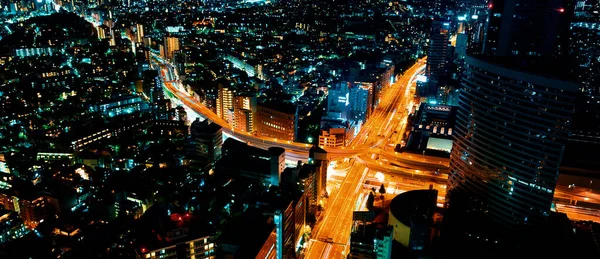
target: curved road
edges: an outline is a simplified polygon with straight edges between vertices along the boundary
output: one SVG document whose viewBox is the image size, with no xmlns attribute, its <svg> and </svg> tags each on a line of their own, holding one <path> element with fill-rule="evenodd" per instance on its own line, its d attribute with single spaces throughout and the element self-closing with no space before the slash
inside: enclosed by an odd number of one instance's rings
<svg viewBox="0 0 600 259">
<path fill-rule="evenodd" d="M 152 54 L 154 59 L 163 64 L 161 76 L 166 90 L 175 96 L 181 103 L 210 121 L 217 124 L 222 127 L 224 132 L 229 135 L 252 146 L 259 147 L 265 149 L 275 146 L 286 149 L 286 156 L 306 160 L 308 157 L 308 152 L 312 146 L 311 144 L 289 141 L 266 137 L 259 136 L 243 131 L 235 130 L 235 128 L 197 100 L 184 90 L 181 84 L 178 80 L 172 80 L 177 78 L 177 74 L 175 69 L 172 64 L 166 62 L 155 54 Z M 348 147 L 335 148 L 323 147 L 330 157 L 350 157 L 367 152 L 377 145 L 376 140 L 369 142 L 366 141 L 370 139 L 369 133 L 374 130 L 381 131 L 384 122 L 389 132 L 394 132 L 391 129 L 392 123 L 396 120 L 393 115 L 397 113 L 406 113 L 404 106 L 408 107 L 406 95 L 409 90 L 407 86 L 405 93 L 397 93 L 390 94 L 392 87 L 389 87 L 382 90 L 382 98 L 381 102 L 361 129 L 360 133 L 352 140 Z M 425 58 L 422 58 L 412 67 L 406 71 L 399 81 L 409 84 L 414 79 L 416 75 L 422 72 L 425 66 Z M 387 103 L 401 105 L 388 105 L 384 107 L 381 103 Z M 392 114 L 392 119 L 388 116 Z"/>
</svg>

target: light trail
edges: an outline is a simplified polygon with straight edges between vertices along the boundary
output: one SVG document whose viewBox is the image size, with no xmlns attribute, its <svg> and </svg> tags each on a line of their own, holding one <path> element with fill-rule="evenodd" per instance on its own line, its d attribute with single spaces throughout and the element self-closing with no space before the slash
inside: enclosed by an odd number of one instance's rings
<svg viewBox="0 0 600 259">
<path fill-rule="evenodd" d="M 449 159 L 388 151 L 388 144 L 396 144 L 392 135 L 397 133 L 400 140 L 405 133 L 408 113 L 412 107 L 413 101 L 411 90 L 417 75 L 421 74 L 425 67 L 425 59 L 421 59 L 412 67 L 405 72 L 398 81 L 386 89 L 380 103 L 360 129 L 360 131 L 347 147 L 337 148 L 324 148 L 328 153 L 329 159 L 344 158 L 353 158 L 353 162 L 339 188 L 330 197 L 326 205 L 325 210 L 315 226 L 305 254 L 307 258 L 344 258 L 347 253 L 352 220 L 352 213 L 364 182 L 369 170 L 386 172 L 395 175 L 438 186 L 446 186 Z M 185 92 L 178 81 L 167 81 L 164 86 L 185 104 L 184 105 L 223 127 L 223 132 L 250 145 L 265 149 L 272 146 L 278 146 L 286 149 L 286 155 L 297 159 L 306 161 L 311 145 L 305 143 L 291 142 L 257 136 L 241 131 L 237 131 L 230 125 Z M 413 189 L 423 189 L 424 184 L 414 185 L 401 184 L 397 191 L 401 192 Z M 372 155 L 388 160 L 385 164 L 370 157 Z M 593 215 L 580 213 L 580 218 L 589 218 Z M 439 205 L 444 202 L 444 197 L 440 196 L 438 200 Z M 575 209 L 570 209 L 566 214 L 571 215 Z M 167 68 L 175 69 L 168 64 Z"/>
</svg>

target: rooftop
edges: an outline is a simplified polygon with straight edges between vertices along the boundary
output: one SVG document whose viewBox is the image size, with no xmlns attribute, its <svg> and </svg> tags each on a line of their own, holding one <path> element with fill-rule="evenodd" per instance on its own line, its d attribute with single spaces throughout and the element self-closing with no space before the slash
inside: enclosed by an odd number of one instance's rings
<svg viewBox="0 0 600 259">
<path fill-rule="evenodd" d="M 390 206 L 390 214 L 392 215 L 402 223 L 410 227 L 412 223 L 427 222 L 431 217 L 436 207 L 437 195 L 438 194 L 437 190 L 413 190 L 398 195 L 392 199 Z"/>
</svg>

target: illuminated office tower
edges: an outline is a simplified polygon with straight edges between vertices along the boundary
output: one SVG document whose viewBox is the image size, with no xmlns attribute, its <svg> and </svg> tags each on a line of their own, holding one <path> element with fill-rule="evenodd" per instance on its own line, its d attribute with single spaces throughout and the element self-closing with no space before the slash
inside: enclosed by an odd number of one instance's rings
<svg viewBox="0 0 600 259">
<path fill-rule="evenodd" d="M 447 60 L 449 40 L 449 31 L 450 23 L 447 21 L 433 21 L 432 24 L 426 69 L 426 76 L 428 77 L 429 89 L 425 94 L 426 96 L 433 95 L 437 93 L 438 82 L 444 79 L 447 74 L 446 62 Z"/>
<path fill-rule="evenodd" d="M 179 50 L 180 49 L 180 45 L 179 38 L 170 36 L 166 36 L 164 39 L 164 55 L 165 59 L 169 61 L 173 59 L 173 54 L 174 52 Z"/>
<path fill-rule="evenodd" d="M 574 109 L 575 94 L 578 89 L 577 84 L 562 80 L 558 71 L 537 70 L 522 59 L 481 56 L 477 57 L 467 56 L 460 97 L 450 164 L 450 174 L 448 184 L 448 205 L 451 210 L 455 205 L 471 212 L 478 211 L 494 226 L 506 230 L 534 228 L 549 215 L 562 157 Z M 543 73 L 551 73 L 552 77 L 547 76 Z"/>
<path fill-rule="evenodd" d="M 298 114 L 299 108 L 294 104 L 274 101 L 272 102 L 267 102 L 259 104 L 257 108 L 256 130 L 258 135 L 264 137 L 274 138 L 287 141 L 296 141 L 298 133 Z"/>
<path fill-rule="evenodd" d="M 569 1 L 559 0 L 538 1 L 518 0 L 498 0 L 488 2 L 489 13 L 482 55 L 466 57 L 454 134 L 454 143 L 451 155 L 447 197 L 448 215 L 462 215 L 445 217 L 449 222 L 454 219 L 462 222 L 462 227 L 457 227 L 462 234 L 478 232 L 510 240 L 510 235 L 516 231 L 540 229 L 549 215 L 557 179 L 572 121 L 578 87 L 574 80 L 565 51 L 568 45 Z"/>
<path fill-rule="evenodd" d="M 233 125 L 234 123 L 234 103 L 235 91 L 231 88 L 223 85 L 219 85 L 217 100 L 217 114 L 220 118 L 224 119 L 229 123 Z"/>
<path fill-rule="evenodd" d="M 144 35 L 144 28 L 142 24 L 137 24 L 136 27 L 136 42 L 141 43 L 143 41 Z"/>
<path fill-rule="evenodd" d="M 574 9 L 574 16 L 571 27 L 570 55 L 575 58 L 579 67 L 577 70 L 582 89 L 580 90 L 585 93 L 593 99 L 588 102 L 594 105 L 600 105 L 600 24 L 597 22 L 600 21 L 600 0 L 590 1 L 578 0 Z"/>
<path fill-rule="evenodd" d="M 254 119 L 256 118 L 257 104 L 257 100 L 256 96 L 236 96 L 235 99 L 234 109 L 235 115 L 235 126 L 236 130 L 240 130 L 246 132 L 253 132 L 255 129 L 255 124 Z"/>
<path fill-rule="evenodd" d="M 144 45 L 144 46 L 148 47 L 152 45 L 152 38 L 148 36 L 144 36 L 142 40 L 142 41 Z"/>
</svg>

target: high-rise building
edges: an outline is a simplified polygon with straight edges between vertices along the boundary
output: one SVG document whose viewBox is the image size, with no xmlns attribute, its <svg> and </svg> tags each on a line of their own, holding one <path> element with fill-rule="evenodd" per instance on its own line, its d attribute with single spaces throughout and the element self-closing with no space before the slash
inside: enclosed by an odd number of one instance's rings
<svg viewBox="0 0 600 259">
<path fill-rule="evenodd" d="M 564 165 L 563 169 L 569 168 L 569 171 L 574 168 L 580 169 L 593 170 L 600 168 L 600 163 L 597 159 L 597 155 L 593 155 L 587 150 L 597 150 L 600 146 L 600 25 L 600 0 L 577 0 L 574 10 L 574 17 L 571 23 L 570 54 L 575 60 L 577 69 L 575 71 L 582 95 L 573 119 L 572 132 L 570 137 L 570 141 L 565 150 Z M 586 181 L 591 181 L 596 179 L 590 179 Z"/>
<path fill-rule="evenodd" d="M 144 46 L 146 47 L 150 47 L 152 44 L 152 38 L 148 36 L 144 36 L 142 40 Z"/>
<path fill-rule="evenodd" d="M 284 222 L 285 218 L 282 214 L 281 210 L 277 210 L 274 214 L 275 227 L 276 235 L 276 258 L 279 259 L 283 259 L 284 251 L 286 247 L 284 241 L 284 233 Z"/>
<path fill-rule="evenodd" d="M 142 24 L 136 24 L 136 41 L 137 43 L 141 43 L 143 42 L 144 34 L 144 28 Z"/>
<path fill-rule="evenodd" d="M 169 36 L 165 36 L 164 41 L 164 58 L 167 60 L 172 60 L 174 52 L 179 50 L 180 48 L 180 42 L 178 37 Z"/>
<path fill-rule="evenodd" d="M 207 159 L 209 162 L 213 162 L 217 160 L 221 157 L 221 150 L 223 142 L 222 129 L 220 126 L 214 123 L 211 123 L 207 120 L 201 121 L 197 118 L 190 126 L 190 137 L 193 143 L 194 147 L 194 152 L 196 156 Z"/>
<path fill-rule="evenodd" d="M 163 92 L 162 83 L 157 70 L 147 70 L 142 72 L 143 81 L 142 85 L 143 91 L 142 93 L 143 97 L 151 102 L 151 112 L 159 119 L 168 119 L 171 107 L 170 100 L 166 99 Z"/>
<path fill-rule="evenodd" d="M 8 210 L 17 212 L 23 221 L 25 225 L 33 229 L 37 227 L 41 222 L 44 219 L 49 215 L 50 204 L 50 200 L 47 196 L 34 195 L 26 198 L 22 197 L 12 196 L 9 192 L 11 191 L 5 191 L 3 190 L 0 194 L 0 206 Z"/>
<path fill-rule="evenodd" d="M 437 88 L 438 82 L 443 81 L 447 74 L 447 70 L 446 65 L 448 53 L 449 39 L 449 34 L 450 22 L 446 21 L 433 21 L 431 30 L 426 70 L 426 75 L 428 79 L 428 84 L 433 85 L 428 89 L 432 89 L 432 92 L 427 92 L 426 96 L 437 94 Z"/>
<path fill-rule="evenodd" d="M 235 115 L 234 122 L 234 126 L 236 130 L 240 130 L 246 132 L 253 132 L 256 130 L 254 121 L 256 117 L 257 105 L 257 100 L 256 96 L 247 95 L 245 96 L 236 96 L 235 98 L 234 111 Z"/>
<path fill-rule="evenodd" d="M 351 108 L 349 113 L 350 119 L 358 122 L 363 123 L 367 120 L 373 109 L 373 85 L 369 83 L 354 83 L 351 88 L 348 96 L 350 101 L 349 102 Z"/>
<path fill-rule="evenodd" d="M 329 163 L 327 156 L 327 152 L 319 147 L 314 145 L 309 152 L 309 164 L 313 164 L 315 167 L 315 176 L 313 179 L 316 187 L 317 199 L 319 199 L 324 196 L 326 192 L 327 174 L 327 170 Z"/>
<path fill-rule="evenodd" d="M 258 105 L 257 112 L 257 126 L 256 128 L 257 132 L 260 136 L 274 138 L 286 141 L 294 141 L 297 139 L 298 117 L 298 108 L 295 104 L 280 102 L 266 102 Z"/>
<path fill-rule="evenodd" d="M 539 239 L 536 233 L 549 223 L 550 209 L 567 139 L 570 133 L 578 90 L 567 53 L 569 24 L 572 11 L 572 1 L 555 0 L 541 1 L 517 0 L 488 1 L 489 12 L 482 55 L 467 56 L 461 82 L 462 87 L 458 101 L 458 109 L 454 132 L 454 142 L 451 154 L 447 198 L 448 211 L 444 219 L 455 238 L 467 238 L 469 234 L 480 237 L 497 247 L 498 242 L 511 247 L 520 246 L 525 239 Z M 517 231 L 528 235 L 514 236 Z"/>
<path fill-rule="evenodd" d="M 171 101 L 170 99 L 162 98 L 162 99 L 152 103 L 152 109 L 155 115 L 155 118 L 161 120 L 172 120 L 173 116 L 172 111 Z"/>
<path fill-rule="evenodd" d="M 549 215 L 559 168 L 574 108 L 575 97 L 578 87 L 575 83 L 550 77 L 533 70 L 536 66 L 530 66 L 522 59 L 479 56 L 466 58 L 465 76 L 463 76 L 456 124 L 454 132 L 454 144 L 451 156 L 448 190 L 448 204 L 451 209 L 454 204 L 455 192 L 467 199 L 472 206 L 466 210 L 481 212 L 493 225 L 509 230 L 534 227 Z M 556 72 L 552 76 L 560 76 Z M 546 74 L 548 68 L 544 68 Z"/>
<path fill-rule="evenodd" d="M 468 35 L 465 33 L 458 33 L 456 37 L 456 46 L 455 50 L 456 54 L 456 58 L 459 60 L 464 60 L 465 56 L 466 57 L 468 41 Z"/>
<path fill-rule="evenodd" d="M 333 87 L 329 89 L 327 98 L 327 109 L 328 117 L 335 118 L 343 119 L 344 120 L 348 119 L 348 114 L 350 111 L 350 83 L 346 81 L 342 81 L 333 85 Z"/>
<path fill-rule="evenodd" d="M 565 0 L 547 0 L 543 1 L 521 0 L 496 0 L 488 2 L 488 19 L 483 49 L 483 53 L 499 56 L 509 56 L 513 55 L 528 56 L 547 56 L 562 57 L 568 54 L 569 27 L 573 8 L 573 1 Z"/>
<path fill-rule="evenodd" d="M 575 6 L 574 11 L 574 16 L 571 24 L 570 55 L 574 57 L 579 67 L 577 71 L 582 89 L 580 90 L 590 96 L 597 100 L 590 100 L 590 102 L 596 102 L 600 104 L 600 76 L 600 27 L 598 23 L 600 19 L 600 0 L 589 1 L 579 0 Z"/>
<path fill-rule="evenodd" d="M 216 112 L 219 117 L 226 120 L 229 124 L 234 124 L 234 106 L 235 90 L 228 86 L 219 85 L 218 95 L 216 102 Z"/>
</svg>

